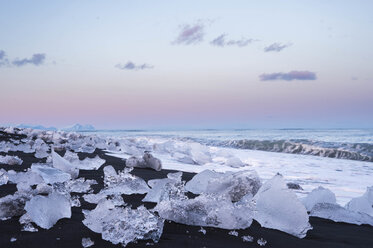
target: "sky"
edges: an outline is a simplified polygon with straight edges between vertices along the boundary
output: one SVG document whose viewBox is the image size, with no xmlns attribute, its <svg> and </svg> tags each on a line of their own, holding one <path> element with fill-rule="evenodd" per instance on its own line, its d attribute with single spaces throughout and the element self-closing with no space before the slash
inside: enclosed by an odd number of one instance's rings
<svg viewBox="0 0 373 248">
<path fill-rule="evenodd" d="M 373 1 L 315 0 L 201 1 L 147 1 L 143 0 L 123 1 L 104 0 L 58 1 L 14 1 L 0 0 L 0 125 L 14 125 L 22 123 L 61 127 L 76 123 L 88 123 L 102 129 L 217 128 L 373 128 Z"/>
</svg>

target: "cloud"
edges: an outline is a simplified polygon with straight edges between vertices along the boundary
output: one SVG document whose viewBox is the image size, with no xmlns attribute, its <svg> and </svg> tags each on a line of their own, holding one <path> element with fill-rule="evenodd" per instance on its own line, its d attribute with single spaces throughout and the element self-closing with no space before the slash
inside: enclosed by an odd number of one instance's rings
<svg viewBox="0 0 373 248">
<path fill-rule="evenodd" d="M 128 61 L 125 65 L 119 64 L 115 65 L 116 68 L 123 70 L 141 70 L 150 69 L 154 68 L 154 66 L 146 64 L 146 63 L 139 65 L 137 65 L 130 61 Z"/>
<path fill-rule="evenodd" d="M 226 34 L 222 34 L 210 42 L 211 45 L 222 47 L 227 46 L 233 46 L 244 47 L 256 40 L 251 39 L 241 38 L 241 40 L 230 40 L 226 41 L 226 39 L 225 39 L 227 35 Z"/>
<path fill-rule="evenodd" d="M 292 45 L 292 44 L 288 43 L 290 44 L 283 44 L 275 42 L 275 43 L 272 44 L 264 48 L 265 53 L 266 52 L 270 52 L 274 51 L 275 52 L 279 52 L 288 47 Z"/>
<path fill-rule="evenodd" d="M 37 66 L 38 66 L 44 63 L 46 56 L 45 54 L 34 54 L 30 59 L 26 58 L 22 59 L 17 59 L 13 60 L 12 64 L 18 67 L 25 66 L 23 65 L 31 64 Z"/>
<path fill-rule="evenodd" d="M 204 24 L 202 23 L 196 23 L 198 24 L 190 25 L 185 25 L 181 26 L 181 28 L 180 32 L 177 37 L 173 43 L 174 44 L 182 44 L 187 45 L 196 44 L 202 41 L 203 41 L 204 35 L 205 35 L 204 30 Z"/>
<path fill-rule="evenodd" d="M 280 73 L 261 74 L 259 77 L 261 81 L 265 81 L 282 80 L 288 81 L 297 80 L 316 80 L 316 73 L 308 71 L 291 71 L 287 73 L 283 73 L 279 72 Z"/>
<path fill-rule="evenodd" d="M 7 58 L 6 59 L 6 55 L 5 51 L 1 50 L 0 51 L 0 67 L 5 66 L 9 66 L 9 62 Z"/>
</svg>

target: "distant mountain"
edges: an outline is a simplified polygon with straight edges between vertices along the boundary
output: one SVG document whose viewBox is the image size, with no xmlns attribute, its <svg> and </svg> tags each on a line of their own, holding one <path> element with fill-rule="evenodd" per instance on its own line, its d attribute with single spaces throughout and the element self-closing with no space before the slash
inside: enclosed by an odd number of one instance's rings
<svg viewBox="0 0 373 248">
<path fill-rule="evenodd" d="M 95 129 L 92 125 L 88 124 L 84 125 L 79 124 L 75 124 L 75 125 L 70 126 L 60 129 L 63 131 L 75 132 L 90 131 L 94 131 Z"/>
<path fill-rule="evenodd" d="M 24 124 L 20 124 L 15 127 L 20 128 L 28 128 L 41 130 L 56 131 L 57 131 L 57 128 L 53 127 L 45 127 L 41 125 L 32 125 Z"/>
</svg>

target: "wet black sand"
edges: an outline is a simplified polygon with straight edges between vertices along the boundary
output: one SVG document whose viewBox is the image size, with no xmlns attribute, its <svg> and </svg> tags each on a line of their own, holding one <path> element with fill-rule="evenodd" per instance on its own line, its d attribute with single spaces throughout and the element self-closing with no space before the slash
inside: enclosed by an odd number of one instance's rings
<svg viewBox="0 0 373 248">
<path fill-rule="evenodd" d="M 266 247 L 284 247 L 288 248 L 297 247 L 311 248 L 373 247 L 373 227 L 366 225 L 360 226 L 334 222 L 318 218 L 311 217 L 310 222 L 313 228 L 303 240 L 279 231 L 263 228 L 255 221 L 250 228 L 243 230 L 237 230 L 240 236 L 236 237 L 228 234 L 229 230 L 214 228 L 203 228 L 207 231 L 205 235 L 198 231 L 201 227 L 184 225 L 166 221 L 160 242 L 150 247 L 223 247 L 259 247 L 257 241 L 260 237 L 267 241 Z M 83 237 L 90 237 L 95 243 L 94 247 L 121 247 L 121 245 L 115 245 L 101 239 L 101 235 L 93 232 L 81 223 L 83 219 L 82 209 L 95 209 L 95 204 L 86 203 L 82 197 L 80 199 L 82 206 L 78 208 L 73 206 L 71 219 L 61 219 L 49 230 L 40 229 L 34 233 L 21 231 L 21 226 L 18 221 L 19 218 L 14 218 L 0 222 L 0 247 L 28 247 L 32 248 L 49 247 L 81 247 L 81 241 Z M 93 157 L 97 154 L 107 162 L 97 171 L 89 171 L 81 170 L 79 176 L 88 179 L 94 179 L 100 184 L 91 186 L 97 193 L 103 186 L 103 166 L 111 165 L 118 170 L 122 170 L 124 166 L 124 161 L 118 158 L 106 156 L 104 152 L 97 150 L 94 154 L 79 154 L 80 158 Z M 9 152 L 8 155 L 17 155 L 25 161 L 19 166 L 0 165 L 0 167 L 8 170 L 13 169 L 17 171 L 22 171 L 30 167 L 32 163 L 45 161 L 33 157 L 33 154 L 27 154 L 19 152 Z M 159 172 L 147 169 L 134 169 L 131 173 L 146 180 L 166 177 L 167 173 L 175 171 L 163 170 Z M 140 201 L 145 195 L 123 195 L 124 201 L 134 207 L 144 204 Z M 8 184 L 0 186 L 0 197 L 14 193 L 16 189 L 15 185 Z M 147 243 L 152 241 L 140 241 L 136 243 L 131 243 L 126 247 L 149 247 Z M 241 236 L 248 235 L 255 237 L 253 243 L 243 242 Z M 193 173 L 183 173 L 183 180 L 189 180 L 193 177 Z M 146 208 L 152 208 L 155 204 L 147 203 Z M 9 242 L 12 237 L 16 238 L 16 242 Z"/>
</svg>

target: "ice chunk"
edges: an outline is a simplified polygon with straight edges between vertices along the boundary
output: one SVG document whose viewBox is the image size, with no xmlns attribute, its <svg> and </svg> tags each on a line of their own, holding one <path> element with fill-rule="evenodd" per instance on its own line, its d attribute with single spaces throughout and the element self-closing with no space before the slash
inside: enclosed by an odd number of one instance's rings
<svg viewBox="0 0 373 248">
<path fill-rule="evenodd" d="M 32 223 L 28 223 L 28 224 L 23 225 L 22 231 L 33 232 L 38 232 L 38 229 L 33 226 Z"/>
<path fill-rule="evenodd" d="M 145 152 L 142 158 L 136 157 L 131 157 L 126 160 L 126 166 L 129 167 L 147 168 L 151 168 L 157 171 L 159 171 L 162 169 L 162 165 L 160 160 L 157 158 L 153 157 L 150 153 L 146 152 Z"/>
<path fill-rule="evenodd" d="M 79 198 L 79 197 L 78 195 L 74 195 L 76 196 L 71 197 L 70 201 L 71 207 L 80 207 L 81 205 Z"/>
<path fill-rule="evenodd" d="M 312 209 L 309 216 L 313 216 L 332 220 L 336 222 L 342 222 L 360 225 L 363 224 L 368 224 L 372 226 L 373 226 L 373 217 L 369 215 L 364 213 L 356 212 L 346 209 L 337 204 L 325 203 L 317 203 Z"/>
<path fill-rule="evenodd" d="M 238 237 L 236 236 L 238 236 L 238 232 L 234 230 L 230 231 L 228 234 L 230 235 Z"/>
<path fill-rule="evenodd" d="M 83 222 L 88 228 L 95 232 L 102 234 L 102 238 L 115 244 L 121 244 L 124 246 L 131 242 L 142 239 L 146 240 L 151 238 L 154 242 L 158 242 L 163 230 L 163 220 L 149 211 L 143 206 L 141 206 L 136 209 L 132 209 L 129 207 L 124 208 L 120 207 L 115 207 L 109 200 L 101 200 L 93 211 L 84 211 L 85 218 Z"/>
<path fill-rule="evenodd" d="M 21 165 L 23 162 L 24 161 L 17 156 L 10 156 L 8 155 L 4 156 L 0 155 L 0 164 L 17 165 Z"/>
<path fill-rule="evenodd" d="M 200 232 L 204 234 L 205 236 L 206 232 L 206 231 L 202 226 L 198 232 Z"/>
<path fill-rule="evenodd" d="M 15 242 L 17 239 L 14 237 L 13 236 L 10 240 L 10 242 Z"/>
<path fill-rule="evenodd" d="M 145 181 L 141 178 L 135 176 L 129 173 L 129 170 L 125 169 L 124 171 L 119 171 L 118 175 L 112 166 L 107 166 L 103 168 L 104 172 L 104 178 L 105 188 L 101 190 L 98 194 L 93 194 L 85 195 L 84 198 L 87 201 L 91 203 L 98 203 L 100 200 L 105 198 L 110 195 L 115 195 L 128 194 L 126 195 L 135 194 L 143 194 L 148 192 L 149 188 Z"/>
<path fill-rule="evenodd" d="M 17 192 L 13 195 L 8 195 L 4 197 L 0 198 L 0 219 L 4 219 L 9 218 L 16 216 L 21 216 L 24 212 L 24 208 L 25 204 L 30 198 L 31 197 L 27 195 L 29 194 L 22 194 L 18 192 Z"/>
<path fill-rule="evenodd" d="M 258 245 L 261 246 L 265 246 L 267 243 L 267 241 L 262 238 L 261 238 L 257 240 Z"/>
<path fill-rule="evenodd" d="M 158 203 L 155 209 L 162 218 L 176 222 L 188 225 L 217 227 L 227 229 L 243 229 L 249 227 L 252 222 L 252 214 L 249 208 L 237 208 L 230 200 L 225 197 L 214 197 L 210 195 L 201 195 L 193 199 L 185 199 L 187 198 L 163 200 Z"/>
<path fill-rule="evenodd" d="M 247 236 L 242 236 L 242 240 L 245 242 L 253 242 L 254 241 L 254 237 L 253 237 L 249 235 L 245 235 Z"/>
<path fill-rule="evenodd" d="M 95 180 L 86 180 L 83 178 L 78 178 L 78 179 L 67 181 L 65 184 L 66 187 L 69 192 L 80 193 L 85 193 L 91 190 L 91 185 L 96 184 L 97 184 L 97 181 Z"/>
<path fill-rule="evenodd" d="M 190 146 L 190 154 L 192 158 L 195 163 L 201 165 L 211 162 L 211 155 L 209 151 L 208 147 L 202 145 L 198 143 L 191 143 Z"/>
<path fill-rule="evenodd" d="M 151 202 L 158 203 L 166 193 L 168 195 L 171 187 L 177 188 L 180 184 L 180 187 L 182 183 L 181 180 L 182 172 L 177 172 L 179 173 L 170 173 L 168 174 L 168 178 L 151 180 L 147 183 L 153 188 L 149 190 L 149 191 L 145 197 L 142 201 L 145 202 Z"/>
<path fill-rule="evenodd" d="M 242 162 L 239 158 L 235 157 L 231 157 L 227 159 L 225 163 L 226 166 L 231 166 L 229 167 L 237 168 L 246 166 L 246 164 Z"/>
<path fill-rule="evenodd" d="M 33 164 L 31 167 L 31 171 L 32 171 L 39 174 L 43 179 L 45 183 L 51 184 L 59 182 L 63 182 L 67 181 L 71 179 L 71 175 L 58 169 L 41 164 Z"/>
<path fill-rule="evenodd" d="M 17 185 L 18 192 L 19 191 L 29 191 L 31 186 L 39 184 L 44 182 L 41 176 L 33 171 L 29 170 L 26 172 L 16 172 L 12 170 L 8 171 L 8 180 L 12 183 L 18 184 Z"/>
<path fill-rule="evenodd" d="M 349 210 L 358 212 L 365 213 L 371 216 L 373 216 L 373 185 L 372 187 L 368 187 L 366 191 L 363 196 L 352 199 L 351 201 L 347 203 L 346 208 Z"/>
<path fill-rule="evenodd" d="M 238 201 L 247 194 L 255 195 L 259 189 L 261 185 L 260 179 L 255 171 L 241 171 L 233 173 L 232 172 L 220 173 L 206 170 L 199 173 L 192 178 L 186 185 L 186 189 L 191 192 L 195 194 L 205 193 L 212 194 L 223 195 L 228 195 L 233 202 Z"/>
<path fill-rule="evenodd" d="M 8 178 L 7 171 L 3 169 L 0 169 L 0 186 L 6 184 L 7 184 L 8 180 Z"/>
<path fill-rule="evenodd" d="M 263 227 L 280 230 L 301 238 L 305 237 L 308 230 L 313 229 L 309 223 L 309 219 L 307 211 L 302 203 L 297 198 L 294 192 L 290 191 L 287 187 L 286 184 L 281 175 L 278 174 L 269 180 L 262 186 L 254 197 L 253 202 L 255 209 L 254 219 L 258 221 Z"/>
<path fill-rule="evenodd" d="M 52 149 L 52 155 L 53 163 L 53 167 L 61 170 L 70 174 L 72 178 L 77 178 L 79 173 L 79 171 L 75 166 L 65 159 L 63 158 Z"/>
<path fill-rule="evenodd" d="M 80 160 L 77 154 L 69 151 L 67 150 L 63 158 L 70 162 L 72 165 L 79 169 L 84 170 L 96 170 L 100 168 L 106 161 L 103 159 L 102 159 L 97 155 L 93 158 L 85 158 L 84 160 Z"/>
<path fill-rule="evenodd" d="M 305 198 L 301 199 L 301 201 L 304 205 L 306 207 L 307 211 L 311 211 L 311 210 L 315 204 L 316 205 L 318 203 L 328 203 L 335 204 L 336 202 L 336 198 L 334 193 L 328 189 L 324 188 L 320 186 L 320 187 L 317 188 L 311 191 Z"/>
<path fill-rule="evenodd" d="M 172 157 L 177 161 L 182 163 L 191 164 L 195 164 L 195 162 L 191 157 L 190 155 L 185 154 L 178 152 L 174 152 L 176 153 L 172 153 Z"/>
<path fill-rule="evenodd" d="M 35 223 L 39 226 L 45 229 L 51 228 L 59 219 L 64 218 L 71 218 L 71 208 L 69 199 L 62 195 L 54 192 L 47 197 L 38 195 L 39 196 L 32 197 L 30 201 L 26 202 L 25 210 L 32 220 Z"/>
<path fill-rule="evenodd" d="M 87 238 L 82 238 L 82 246 L 85 248 L 90 247 L 94 245 L 94 243 L 89 237 Z"/>
</svg>

